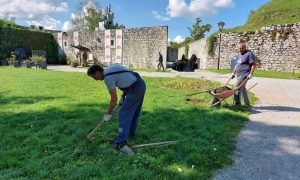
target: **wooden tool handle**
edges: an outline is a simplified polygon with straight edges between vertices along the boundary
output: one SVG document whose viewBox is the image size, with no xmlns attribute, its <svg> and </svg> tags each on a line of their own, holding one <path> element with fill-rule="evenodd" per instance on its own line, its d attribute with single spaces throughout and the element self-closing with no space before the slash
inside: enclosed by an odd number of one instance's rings
<svg viewBox="0 0 300 180">
<path fill-rule="evenodd" d="M 106 122 L 102 121 L 92 130 L 93 131 L 89 133 L 86 137 L 87 141 L 88 140 L 94 135 L 94 133 Z M 119 106 L 118 104 L 113 110 L 112 114 L 116 111 Z"/>
<path fill-rule="evenodd" d="M 225 86 L 227 86 L 231 80 L 232 78 L 232 76 L 230 76 L 230 77 L 226 83 Z"/>
<path fill-rule="evenodd" d="M 146 147 L 155 146 L 168 145 L 175 144 L 179 141 L 167 141 L 166 142 L 162 142 L 152 143 L 144 144 L 134 145 L 130 147 L 133 149 L 142 148 Z"/>
<path fill-rule="evenodd" d="M 89 140 L 92 135 L 93 137 L 93 135 L 104 123 L 104 121 L 102 121 L 91 131 L 93 132 L 91 132 L 85 137 Z"/>
</svg>

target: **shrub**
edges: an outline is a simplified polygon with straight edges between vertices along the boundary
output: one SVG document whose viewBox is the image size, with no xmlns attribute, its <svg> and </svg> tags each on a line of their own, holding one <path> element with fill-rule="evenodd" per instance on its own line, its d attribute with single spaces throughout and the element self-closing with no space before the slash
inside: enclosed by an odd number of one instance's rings
<svg viewBox="0 0 300 180">
<path fill-rule="evenodd" d="M 0 26 L 0 37 L 1 41 L 0 46 L 0 58 L 3 59 L 4 54 L 7 58 L 7 55 L 16 48 L 20 46 L 21 46 L 26 49 L 26 53 L 28 57 L 32 56 L 32 50 L 44 50 L 47 52 L 46 55 L 47 60 L 49 64 L 56 64 L 60 63 L 58 57 L 58 46 L 59 46 L 56 40 L 55 39 L 53 34 L 42 31 L 30 30 L 26 29 L 22 29 L 3 27 Z"/>
<path fill-rule="evenodd" d="M 216 34 L 212 34 L 208 39 L 208 54 L 211 56 L 215 55 L 214 54 L 214 48 L 215 44 L 217 41 L 217 39 Z"/>
<path fill-rule="evenodd" d="M 75 56 L 71 55 L 69 56 L 67 56 L 67 63 L 73 67 L 75 67 L 79 66 L 80 62 L 79 61 Z"/>
<path fill-rule="evenodd" d="M 46 58 L 44 56 L 34 55 L 33 54 L 32 58 L 31 58 L 34 63 L 39 65 L 43 63 L 44 62 L 46 62 Z"/>
<path fill-rule="evenodd" d="M 11 65 L 13 61 L 16 61 L 16 54 L 15 56 L 14 52 L 11 52 L 9 57 L 9 61 Z"/>
<path fill-rule="evenodd" d="M 79 62 L 76 58 L 73 62 L 72 60 L 71 66 L 74 67 L 80 66 L 79 65 L 80 63 Z"/>
</svg>

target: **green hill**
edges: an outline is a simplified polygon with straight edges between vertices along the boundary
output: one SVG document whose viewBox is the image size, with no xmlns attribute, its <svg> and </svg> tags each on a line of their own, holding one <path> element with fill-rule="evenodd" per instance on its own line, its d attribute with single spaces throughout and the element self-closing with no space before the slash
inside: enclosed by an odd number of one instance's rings
<svg viewBox="0 0 300 180">
<path fill-rule="evenodd" d="M 258 9 L 256 11 L 252 11 L 252 12 L 247 21 L 245 25 L 230 29 L 226 29 L 225 31 L 230 31 L 230 32 L 234 31 L 238 32 L 245 31 L 254 31 L 260 29 L 260 28 L 265 26 L 283 24 L 300 23 L 300 0 L 271 0 L 270 2 L 262 6 Z"/>
</svg>

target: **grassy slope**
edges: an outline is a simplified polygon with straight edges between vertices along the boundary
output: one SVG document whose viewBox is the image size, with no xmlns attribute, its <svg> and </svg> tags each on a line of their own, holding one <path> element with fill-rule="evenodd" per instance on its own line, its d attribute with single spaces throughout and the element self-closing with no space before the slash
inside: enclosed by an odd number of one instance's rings
<svg viewBox="0 0 300 180">
<path fill-rule="evenodd" d="M 259 69 L 255 70 L 254 75 L 256 77 L 274 78 L 283 79 L 291 79 L 300 80 L 300 73 L 296 73 L 295 72 L 294 77 L 292 72 L 282 72 L 266 70 L 257 70 Z M 230 69 L 218 69 L 220 70 L 214 69 L 208 69 L 208 71 L 209 71 L 221 74 L 228 74 L 230 73 Z"/>
<path fill-rule="evenodd" d="M 22 177 L 31 178 L 85 178 L 92 177 L 103 179 L 119 178 L 130 179 L 138 179 L 142 177 L 146 179 L 206 179 L 211 177 L 216 170 L 232 163 L 231 155 L 235 146 L 235 139 L 247 119 L 247 113 L 230 108 L 210 109 L 205 104 L 210 98 L 208 94 L 200 94 L 197 98 L 204 101 L 204 104 L 196 105 L 187 104 L 183 95 L 187 93 L 195 92 L 195 89 L 190 89 L 186 83 L 195 84 L 200 87 L 212 86 L 216 85 L 208 81 L 181 79 L 173 79 L 145 78 L 148 87 L 136 139 L 130 140 L 128 144 L 136 144 L 172 140 L 182 140 L 178 145 L 161 148 L 151 148 L 137 151 L 135 157 L 126 157 L 118 155 L 108 147 L 108 142 L 105 137 L 115 137 L 117 129 L 116 117 L 108 124 L 98 131 L 93 141 L 89 143 L 85 141 L 85 135 L 96 126 L 107 109 L 108 95 L 102 82 L 96 82 L 81 73 L 72 73 L 0 67 L 0 175 L 0 179 Z"/>
<path fill-rule="evenodd" d="M 244 26 L 237 27 L 232 29 L 227 29 L 223 31 L 225 32 L 233 32 L 254 31 L 259 29 L 262 27 L 270 25 L 286 24 L 295 23 L 299 23 L 300 21 L 300 4 L 299 0 L 271 0 L 270 2 L 264 5 L 257 10 L 250 16 L 248 20 Z"/>
</svg>

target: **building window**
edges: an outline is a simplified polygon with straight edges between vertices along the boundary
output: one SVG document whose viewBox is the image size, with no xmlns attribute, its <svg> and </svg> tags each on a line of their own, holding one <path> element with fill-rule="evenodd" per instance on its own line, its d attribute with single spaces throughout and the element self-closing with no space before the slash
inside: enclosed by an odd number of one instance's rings
<svg viewBox="0 0 300 180">
<path fill-rule="evenodd" d="M 115 41 L 113 40 L 111 40 L 111 48 L 115 48 Z"/>
</svg>

